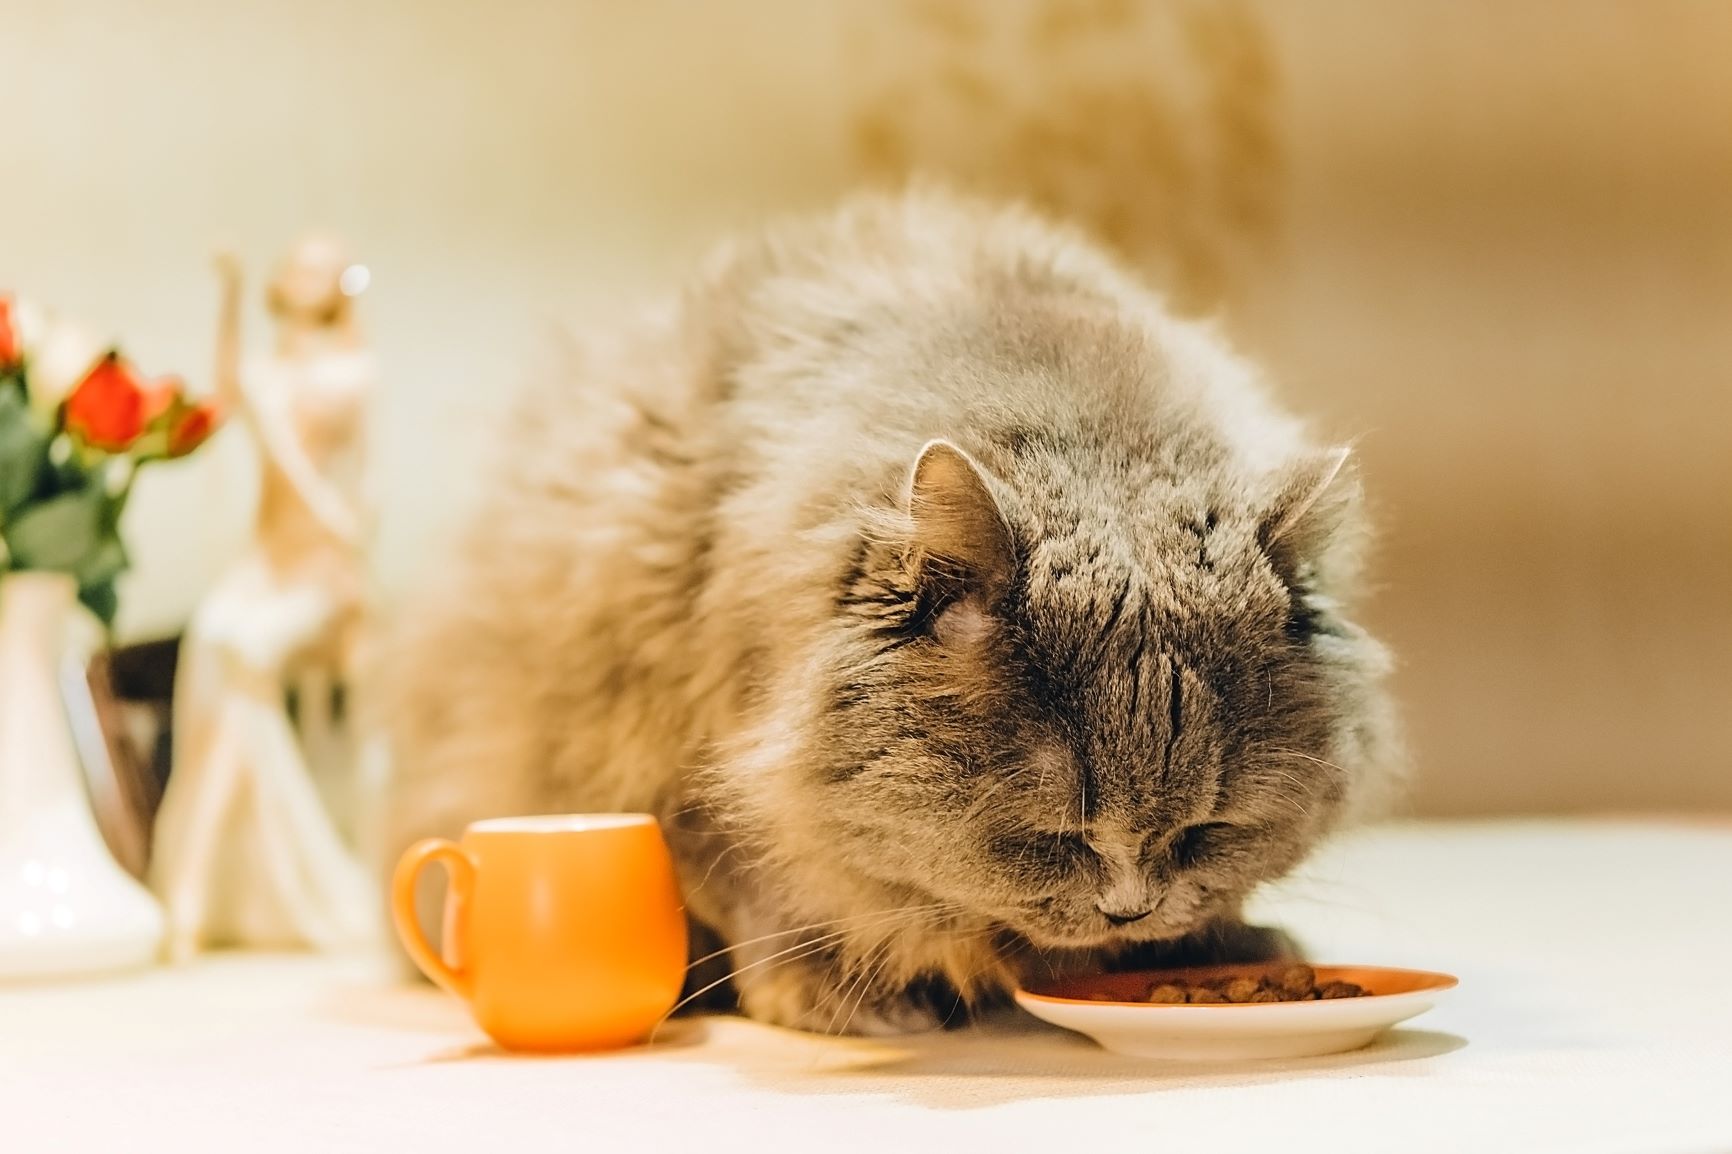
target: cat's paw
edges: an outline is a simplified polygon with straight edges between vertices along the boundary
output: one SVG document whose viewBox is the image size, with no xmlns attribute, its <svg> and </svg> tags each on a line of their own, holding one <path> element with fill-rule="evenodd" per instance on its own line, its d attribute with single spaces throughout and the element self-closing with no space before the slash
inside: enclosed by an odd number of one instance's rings
<svg viewBox="0 0 1732 1154">
<path fill-rule="evenodd" d="M 864 1005 L 855 1006 L 840 1027 L 829 1032 L 876 1037 L 887 1037 L 929 1032 L 941 1029 L 945 1023 L 933 1009 L 905 993 L 894 993 L 883 997 L 865 999 Z"/>
<path fill-rule="evenodd" d="M 765 1023 L 809 1032 L 861 1036 L 892 1036 L 931 1031 L 944 1024 L 934 1010 L 907 991 L 862 989 L 852 974 L 839 968 L 831 970 L 802 961 L 760 974 L 741 974 L 738 978 L 740 1007 L 747 1016 Z"/>
</svg>

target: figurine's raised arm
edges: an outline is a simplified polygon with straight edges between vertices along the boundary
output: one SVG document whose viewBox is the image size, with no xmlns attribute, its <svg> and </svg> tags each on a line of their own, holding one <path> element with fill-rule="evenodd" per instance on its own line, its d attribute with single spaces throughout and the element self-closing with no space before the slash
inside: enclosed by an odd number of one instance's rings
<svg viewBox="0 0 1732 1154">
<path fill-rule="evenodd" d="M 256 426 L 257 420 L 252 407 L 248 404 L 240 383 L 241 321 L 243 278 L 241 262 L 232 250 L 222 249 L 216 253 L 214 261 L 221 283 L 221 293 L 215 351 L 214 381 L 218 397 L 225 412 L 233 414 Z"/>
<path fill-rule="evenodd" d="M 217 391 L 225 410 L 239 416 L 249 427 L 268 468 L 273 468 L 296 490 L 312 515 L 334 536 L 348 544 L 358 544 L 362 530 L 359 517 L 340 489 L 321 476 L 283 414 L 265 414 L 248 392 L 241 375 L 241 311 L 242 269 L 236 255 L 224 249 L 214 258 L 223 285 L 216 340 L 215 379 Z"/>
</svg>

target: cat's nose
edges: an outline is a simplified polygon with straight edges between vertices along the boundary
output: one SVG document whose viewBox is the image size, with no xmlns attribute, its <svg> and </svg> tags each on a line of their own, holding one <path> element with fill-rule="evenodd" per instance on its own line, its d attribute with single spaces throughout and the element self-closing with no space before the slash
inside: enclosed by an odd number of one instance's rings
<svg viewBox="0 0 1732 1154">
<path fill-rule="evenodd" d="M 1097 905 L 1097 908 L 1107 920 L 1115 926 L 1127 925 L 1138 921 L 1148 916 L 1152 911 L 1147 907 L 1134 910 L 1116 910 Z"/>
</svg>

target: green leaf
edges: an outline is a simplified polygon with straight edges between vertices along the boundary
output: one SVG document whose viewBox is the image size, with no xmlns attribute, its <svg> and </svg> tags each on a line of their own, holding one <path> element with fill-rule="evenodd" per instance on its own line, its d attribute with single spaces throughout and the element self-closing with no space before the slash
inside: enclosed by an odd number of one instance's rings
<svg viewBox="0 0 1732 1154">
<path fill-rule="evenodd" d="M 111 583 L 129 566 L 129 558 L 121 539 L 111 529 L 98 538 L 93 548 L 80 558 L 73 572 L 81 588 L 94 587 Z"/>
<path fill-rule="evenodd" d="M 95 485 L 26 507 L 7 522 L 6 534 L 14 566 L 23 569 L 40 569 L 77 572 L 82 560 L 100 547 L 105 536 L 111 536 L 106 515 L 107 498 Z"/>
<path fill-rule="evenodd" d="M 36 423 L 20 389 L 0 388 L 0 522 L 6 521 L 9 513 L 23 504 L 33 493 L 44 468 L 47 454 L 47 440 L 36 427 Z"/>
<path fill-rule="evenodd" d="M 118 600 L 114 581 L 110 579 L 94 585 L 81 586 L 79 590 L 79 599 L 102 623 L 105 628 L 112 628 L 118 607 Z"/>
</svg>

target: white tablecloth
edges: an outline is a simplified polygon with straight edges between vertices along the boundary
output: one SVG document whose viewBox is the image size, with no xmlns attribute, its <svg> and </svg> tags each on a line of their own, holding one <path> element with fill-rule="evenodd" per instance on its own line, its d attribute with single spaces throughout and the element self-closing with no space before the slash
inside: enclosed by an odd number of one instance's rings
<svg viewBox="0 0 1732 1154">
<path fill-rule="evenodd" d="M 1360 1053 L 1263 1065 L 1163 1067 L 1108 1055 L 1085 1040 L 1014 1017 L 982 1028 L 891 1042 L 813 1038 L 722 1018 L 675 1023 L 658 1047 L 603 1057 L 528 1060 L 497 1054 L 440 993 L 391 985 L 376 961 L 237 954 L 106 981 L 0 989 L 0 1152 L 26 1154 L 92 1151 L 396 1151 L 841 1150 L 1198 1151 L 1732 1151 L 1732 825 L 1563 822 L 1386 827 L 1342 842 L 1267 899 L 1263 914 L 1295 927 L 1321 960 L 1415 965 L 1458 972 L 1463 984 L 1444 1005 Z"/>
</svg>

